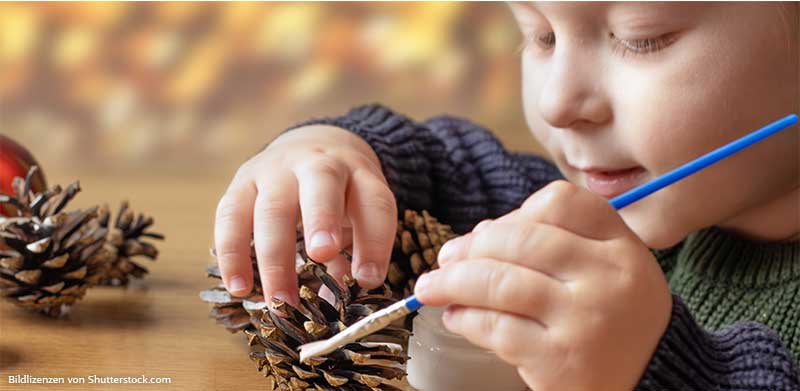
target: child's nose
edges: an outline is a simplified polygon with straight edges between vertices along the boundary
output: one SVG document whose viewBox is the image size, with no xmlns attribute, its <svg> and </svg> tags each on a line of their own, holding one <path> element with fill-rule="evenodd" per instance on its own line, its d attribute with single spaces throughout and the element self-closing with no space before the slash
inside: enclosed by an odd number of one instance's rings
<svg viewBox="0 0 800 391">
<path fill-rule="evenodd" d="M 609 121 L 612 116 L 610 101 L 602 85 L 602 76 L 592 62 L 566 54 L 562 55 L 555 54 L 550 67 L 550 72 L 546 75 L 538 102 L 540 112 L 544 120 L 556 128 L 591 129 L 593 125 L 600 125 Z"/>
</svg>

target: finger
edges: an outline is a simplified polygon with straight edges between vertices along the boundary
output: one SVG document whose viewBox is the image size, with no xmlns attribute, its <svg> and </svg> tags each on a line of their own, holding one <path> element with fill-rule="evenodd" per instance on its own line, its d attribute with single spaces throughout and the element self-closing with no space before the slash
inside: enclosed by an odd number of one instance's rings
<svg viewBox="0 0 800 391">
<path fill-rule="evenodd" d="M 599 240 L 605 240 L 615 238 L 630 232 L 624 222 L 607 200 L 591 192 L 563 180 L 559 180 L 552 183 L 530 196 L 523 204 L 520 209 L 523 215 L 530 219 L 547 224 L 554 225 L 584 237 Z"/>
<path fill-rule="evenodd" d="M 437 262 L 440 267 L 443 267 L 454 260 L 464 255 L 463 247 L 465 243 L 468 243 L 468 236 L 473 234 L 466 234 L 464 236 L 453 238 L 445 242 L 440 249 L 437 255 Z"/>
<path fill-rule="evenodd" d="M 478 233 L 459 239 L 462 243 L 457 243 L 450 261 L 440 266 L 444 268 L 463 260 L 478 258 L 491 258 L 529 268 L 563 282 L 575 280 L 579 273 L 586 273 L 591 264 L 587 265 L 584 258 L 596 245 L 599 250 L 601 243 L 584 238 L 556 226 L 521 220 L 525 217 L 520 215 L 518 220 L 497 221 L 490 227 Z"/>
<path fill-rule="evenodd" d="M 347 190 L 347 208 L 353 228 L 353 262 L 352 266 L 353 274 L 361 286 L 370 289 L 380 286 L 385 279 L 396 232 L 397 226 L 397 211 L 394 196 L 385 184 L 373 174 L 363 170 L 355 170 Z"/>
<path fill-rule="evenodd" d="M 471 232 L 476 233 L 487 227 L 492 221 L 493 223 L 493 219 L 485 219 L 480 222 L 473 228 Z"/>
<path fill-rule="evenodd" d="M 461 335 L 474 344 L 494 352 L 503 360 L 513 365 L 518 366 L 532 358 L 528 357 L 536 351 L 537 346 L 541 347 L 545 344 L 548 330 L 540 324 L 534 320 L 508 313 L 472 307 L 451 306 L 445 312 L 442 318 L 446 328 L 452 332 Z"/>
<path fill-rule="evenodd" d="M 220 200 L 216 210 L 214 232 L 215 252 L 223 282 L 227 290 L 234 296 L 245 296 L 252 290 L 253 275 L 250 246 L 252 230 L 253 206 L 256 195 L 255 187 L 250 183 L 234 179 L 234 181 Z"/>
<path fill-rule="evenodd" d="M 295 172 L 299 188 L 299 201 L 302 212 L 302 219 L 308 254 L 312 259 L 322 262 L 327 261 L 337 255 L 342 245 L 341 236 L 341 224 L 344 214 L 346 185 L 348 177 L 348 170 L 344 165 L 333 159 L 317 158 L 298 167 Z"/>
<path fill-rule="evenodd" d="M 341 240 L 340 238 L 341 246 L 341 250 L 343 250 L 350 254 L 352 253 L 352 247 L 353 233 L 352 228 L 344 224 L 341 231 Z M 350 224 L 346 222 L 345 222 L 345 224 Z"/>
<path fill-rule="evenodd" d="M 567 307 L 570 296 L 569 291 L 561 282 L 534 270 L 516 265 L 487 258 L 480 258 L 456 262 L 444 268 L 421 275 L 416 283 L 415 292 L 418 299 L 426 305 L 439 306 L 452 304 L 489 309 L 511 313 L 534 319 L 543 324 L 548 324 L 547 320 L 555 309 Z"/>
<path fill-rule="evenodd" d="M 437 261 L 440 266 L 444 266 L 451 261 L 463 255 L 465 250 L 463 246 L 467 245 L 470 239 L 474 234 L 484 230 L 490 226 L 495 222 L 504 222 L 514 218 L 519 215 L 519 209 L 515 209 L 505 215 L 504 215 L 497 219 L 485 219 L 473 228 L 472 232 L 450 240 L 444 244 L 437 255 Z"/>
<path fill-rule="evenodd" d="M 258 185 L 258 194 L 255 202 L 253 223 L 254 227 L 254 242 L 258 263 L 259 274 L 262 282 L 264 293 L 266 298 L 274 297 L 294 305 L 299 303 L 297 284 L 297 276 L 295 267 L 296 235 L 296 227 L 299 215 L 299 208 L 297 194 L 297 184 L 293 176 L 271 177 Z"/>
<path fill-rule="evenodd" d="M 348 276 L 352 277 L 351 272 L 351 263 L 343 254 L 339 254 L 334 257 L 327 263 L 326 262 L 327 272 L 340 284 L 344 287 L 344 276 Z"/>
<path fill-rule="evenodd" d="M 327 271 L 330 275 L 334 277 L 338 283 L 344 286 L 344 275 L 350 275 L 350 271 L 351 263 L 343 255 L 339 254 L 326 263 Z M 333 293 L 328 287 L 323 284 L 320 288 L 319 295 L 328 301 L 333 304 L 335 300 L 335 297 Z"/>
</svg>

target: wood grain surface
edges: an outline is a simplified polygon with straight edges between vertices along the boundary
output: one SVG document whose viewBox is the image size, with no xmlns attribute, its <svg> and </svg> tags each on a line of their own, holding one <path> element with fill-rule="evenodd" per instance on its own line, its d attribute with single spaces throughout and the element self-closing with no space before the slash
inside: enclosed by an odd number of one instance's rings
<svg viewBox="0 0 800 391">
<path fill-rule="evenodd" d="M 150 269 L 149 276 L 124 288 L 95 287 L 89 290 L 85 298 L 77 303 L 66 319 L 50 319 L 24 310 L 5 301 L 0 302 L 0 390 L 52 390 L 261 390 L 265 389 L 264 380 L 248 357 L 248 349 L 243 335 L 230 334 L 208 317 L 208 305 L 198 299 L 198 292 L 214 284 L 202 271 L 211 260 L 207 252 L 212 242 L 214 208 L 233 172 L 213 174 L 151 171 L 89 173 L 62 168 L 47 173 L 50 184 L 65 184 L 79 178 L 83 189 L 71 206 L 79 208 L 106 202 L 113 208 L 122 200 L 129 200 L 135 211 L 144 211 L 156 218 L 155 231 L 166 234 L 166 241 L 158 244 L 161 254 L 156 262 L 143 261 Z M 170 377 L 170 384 L 88 384 L 90 375 L 101 377 Z M 77 377 L 86 379 L 87 384 L 9 384 L 9 377 L 14 375 L 64 378 Z"/>
</svg>

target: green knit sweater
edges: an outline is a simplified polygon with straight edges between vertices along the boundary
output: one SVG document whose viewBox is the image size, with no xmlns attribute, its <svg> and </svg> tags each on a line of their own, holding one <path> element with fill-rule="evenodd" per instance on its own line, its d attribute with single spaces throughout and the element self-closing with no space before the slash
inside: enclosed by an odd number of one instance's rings
<svg viewBox="0 0 800 391">
<path fill-rule="evenodd" d="M 718 228 L 709 228 L 689 235 L 682 243 L 668 250 L 654 252 L 668 279 L 672 293 L 681 297 L 698 323 L 710 331 L 719 330 L 738 321 L 750 320 L 765 324 L 780 335 L 782 341 L 792 352 L 796 360 L 800 360 L 800 241 L 772 243 L 749 240 Z"/>
</svg>

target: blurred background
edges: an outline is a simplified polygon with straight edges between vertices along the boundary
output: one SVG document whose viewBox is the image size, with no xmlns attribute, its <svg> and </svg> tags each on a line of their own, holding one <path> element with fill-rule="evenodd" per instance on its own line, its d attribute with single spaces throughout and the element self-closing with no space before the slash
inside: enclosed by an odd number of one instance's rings
<svg viewBox="0 0 800 391">
<path fill-rule="evenodd" d="M 157 263 L 147 263 L 152 275 L 127 290 L 95 289 L 74 310 L 71 321 L 54 330 L 48 320 L 26 315 L 7 303 L 0 303 L 0 374 L 38 373 L 56 376 L 84 376 L 88 373 L 174 377 L 176 389 L 243 389 L 263 387 L 263 377 L 255 371 L 239 335 L 229 335 L 207 318 L 208 306 L 197 298 L 198 292 L 213 285 L 203 271 L 210 259 L 215 206 L 238 166 L 285 128 L 311 117 L 338 115 L 359 104 L 379 101 L 417 120 L 445 113 L 466 117 L 493 130 L 511 150 L 535 150 L 537 146 L 528 132 L 521 109 L 518 45 L 522 41 L 507 5 L 495 3 L 1 3 L 0 8 L 0 131 L 26 146 L 39 161 L 50 185 L 79 181 L 83 190 L 70 205 L 70 209 L 130 200 L 133 210 L 155 217 L 154 231 L 166 234 Z"/>
<path fill-rule="evenodd" d="M 520 102 L 519 45 L 521 39 L 507 5 L 497 3 L 178 3 L 0 3 L 0 131 L 27 146 L 46 168 L 66 172 L 204 172 L 230 176 L 234 169 L 284 128 L 310 117 L 337 115 L 360 103 L 381 102 L 417 120 L 444 113 L 467 117 L 493 130 L 511 150 L 538 150 L 526 127 Z"/>
</svg>

